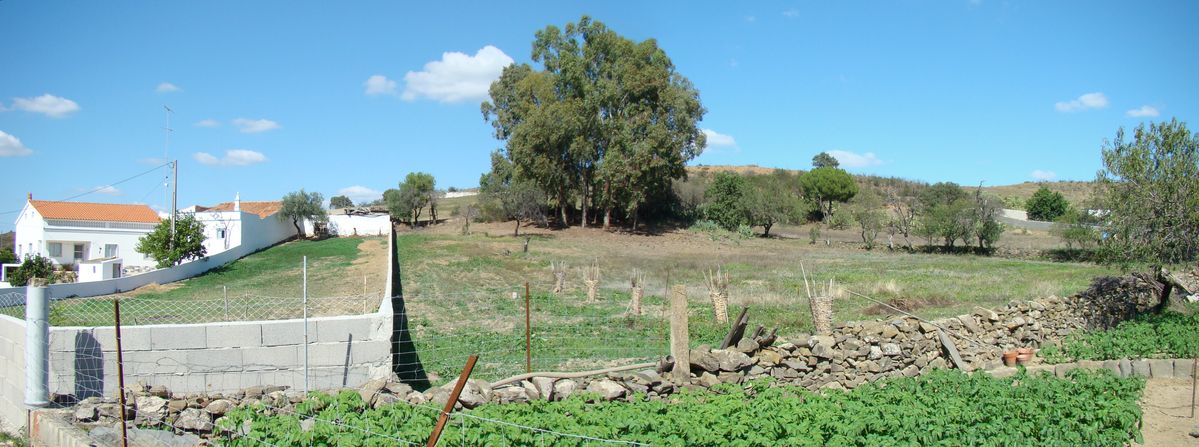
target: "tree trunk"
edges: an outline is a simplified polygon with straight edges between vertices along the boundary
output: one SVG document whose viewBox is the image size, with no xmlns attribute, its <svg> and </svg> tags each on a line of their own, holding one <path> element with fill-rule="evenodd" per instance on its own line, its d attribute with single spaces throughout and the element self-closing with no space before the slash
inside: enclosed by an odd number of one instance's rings
<svg viewBox="0 0 1199 447">
<path fill-rule="evenodd" d="M 612 210 L 612 206 L 607 206 L 604 211 L 603 222 L 602 228 L 606 230 L 610 228 L 610 223 Z"/>
<path fill-rule="evenodd" d="M 300 238 L 307 238 L 303 229 L 298 223 L 298 219 L 293 219 L 293 226 L 295 227 Z"/>
<path fill-rule="evenodd" d="M 569 227 L 569 223 L 567 210 L 567 206 L 564 199 L 559 199 L 559 205 L 561 225 L 564 227 Z"/>
<path fill-rule="evenodd" d="M 763 237 L 769 237 L 769 233 L 771 228 L 773 224 L 771 223 L 767 223 L 763 225 L 764 230 Z"/>
<path fill-rule="evenodd" d="M 519 235 L 520 221 L 519 217 L 518 219 L 515 219 L 514 237 L 520 236 Z"/>
</svg>

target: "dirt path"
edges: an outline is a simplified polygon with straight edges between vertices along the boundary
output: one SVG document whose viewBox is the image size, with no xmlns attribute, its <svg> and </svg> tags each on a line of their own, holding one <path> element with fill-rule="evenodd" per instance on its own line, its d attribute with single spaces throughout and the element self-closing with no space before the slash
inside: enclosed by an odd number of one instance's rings
<svg viewBox="0 0 1199 447">
<path fill-rule="evenodd" d="M 1144 419 L 1142 429 L 1145 443 L 1132 445 L 1180 447 L 1185 446 L 1199 446 L 1199 438 L 1192 437 L 1188 434 L 1193 430 L 1199 429 L 1199 416 L 1191 418 L 1192 380 L 1188 379 L 1152 379 L 1147 382 L 1141 403 Z"/>
</svg>

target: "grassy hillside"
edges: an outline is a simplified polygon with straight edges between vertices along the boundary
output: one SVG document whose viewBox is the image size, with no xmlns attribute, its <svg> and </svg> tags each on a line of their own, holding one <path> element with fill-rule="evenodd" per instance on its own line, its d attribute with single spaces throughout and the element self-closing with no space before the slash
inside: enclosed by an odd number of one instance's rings
<svg viewBox="0 0 1199 447">
<path fill-rule="evenodd" d="M 1024 182 L 1018 184 L 984 187 L 983 190 L 999 197 L 1015 197 L 1024 202 L 1043 185 L 1054 191 L 1059 192 L 1072 204 L 1083 204 L 1091 198 L 1093 186 L 1092 182 L 1074 181 L 1059 181 L 1055 182 Z"/>
</svg>

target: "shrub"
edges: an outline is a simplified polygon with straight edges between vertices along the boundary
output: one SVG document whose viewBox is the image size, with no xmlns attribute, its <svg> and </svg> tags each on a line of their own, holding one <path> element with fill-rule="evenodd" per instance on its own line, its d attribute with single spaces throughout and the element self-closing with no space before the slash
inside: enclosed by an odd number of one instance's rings
<svg viewBox="0 0 1199 447">
<path fill-rule="evenodd" d="M 26 256 L 22 263 L 8 278 L 11 285 L 19 287 L 27 286 L 32 278 L 43 278 L 50 282 L 54 282 L 54 265 L 49 258 L 37 255 Z"/>
<path fill-rule="evenodd" d="M 1056 220 L 1067 211 L 1069 204 L 1061 193 L 1052 191 L 1042 185 L 1030 198 L 1027 202 L 1027 208 L 1028 218 L 1032 220 L 1051 222 Z"/>
</svg>

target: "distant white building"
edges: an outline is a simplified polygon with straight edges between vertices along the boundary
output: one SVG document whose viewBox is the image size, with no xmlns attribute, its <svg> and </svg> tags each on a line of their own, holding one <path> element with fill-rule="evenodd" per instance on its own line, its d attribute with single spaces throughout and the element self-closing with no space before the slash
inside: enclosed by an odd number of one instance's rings
<svg viewBox="0 0 1199 447">
<path fill-rule="evenodd" d="M 115 264 L 151 268 L 156 264 L 153 260 L 134 250 L 139 239 L 150 232 L 160 221 L 158 214 L 146 205 L 111 204 L 33 200 L 31 194 L 15 223 L 15 253 L 19 259 L 34 255 L 46 256 L 58 265 L 75 264 L 94 259 L 107 258 L 119 259 Z"/>
<path fill-rule="evenodd" d="M 358 207 L 354 208 L 330 209 L 327 214 L 328 220 L 328 229 L 330 234 L 341 237 L 360 236 L 381 236 L 387 234 L 391 227 L 390 214 L 384 210 L 367 207 Z M 306 231 L 312 232 L 311 223 L 306 223 Z"/>
<path fill-rule="evenodd" d="M 234 201 L 221 203 L 212 207 L 196 206 L 185 208 L 185 212 L 193 212 L 196 219 L 205 225 L 205 239 L 206 255 L 211 256 L 243 244 L 268 246 L 292 238 L 298 234 L 290 221 L 278 219 L 277 214 L 282 208 L 281 201 L 241 201 L 239 194 Z"/>
</svg>

